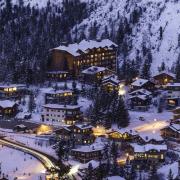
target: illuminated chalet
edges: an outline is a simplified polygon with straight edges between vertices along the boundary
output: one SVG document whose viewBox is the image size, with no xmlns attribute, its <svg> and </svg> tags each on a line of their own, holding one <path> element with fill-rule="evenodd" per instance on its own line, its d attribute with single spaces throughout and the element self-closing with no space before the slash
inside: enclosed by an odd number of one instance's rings
<svg viewBox="0 0 180 180">
<path fill-rule="evenodd" d="M 76 75 L 75 76 L 79 75 L 81 71 L 91 66 L 98 66 L 105 67 L 111 70 L 116 70 L 116 55 L 117 45 L 108 39 L 105 39 L 100 41 L 88 40 L 84 40 L 79 43 L 69 44 L 62 43 L 59 47 L 54 48 L 50 50 L 50 53 L 48 67 L 52 75 L 53 70 L 55 72 L 59 72 L 58 76 L 62 76 L 60 72 L 68 72 L 72 75 Z"/>
</svg>

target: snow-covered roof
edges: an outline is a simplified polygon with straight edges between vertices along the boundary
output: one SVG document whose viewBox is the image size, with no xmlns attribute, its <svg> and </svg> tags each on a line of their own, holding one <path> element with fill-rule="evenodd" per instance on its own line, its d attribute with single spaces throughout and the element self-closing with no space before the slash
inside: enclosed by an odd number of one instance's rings
<svg viewBox="0 0 180 180">
<path fill-rule="evenodd" d="M 148 132 L 144 133 L 139 133 L 139 136 L 146 142 L 151 141 L 149 140 L 163 141 L 163 139 L 161 135 L 152 133 L 146 133 Z"/>
<path fill-rule="evenodd" d="M 176 77 L 174 73 L 169 72 L 165 70 L 163 71 L 162 71 L 158 73 L 153 76 L 154 77 L 164 74 L 168 75 L 174 78 Z"/>
<path fill-rule="evenodd" d="M 14 126 L 17 127 L 22 128 L 26 128 L 28 127 L 23 124 L 19 124 L 19 125 Z"/>
<path fill-rule="evenodd" d="M 12 108 L 16 103 L 13 101 L 7 100 L 4 100 L 0 101 L 0 107 L 5 108 Z"/>
<path fill-rule="evenodd" d="M 138 98 L 142 100 L 147 100 L 147 95 L 136 95 L 134 96 L 130 96 L 128 99 Z"/>
<path fill-rule="evenodd" d="M 92 66 L 82 71 L 83 74 L 95 74 L 106 70 L 108 68 L 96 66 Z"/>
<path fill-rule="evenodd" d="M 84 124 L 76 124 L 74 125 L 80 129 L 86 129 L 93 128 L 93 126 L 92 125 Z"/>
<path fill-rule="evenodd" d="M 27 86 L 24 84 L 0 84 L 0 88 L 23 88 Z"/>
<path fill-rule="evenodd" d="M 119 176 L 110 176 L 112 177 L 107 177 L 107 180 L 125 180 L 123 177 Z"/>
<path fill-rule="evenodd" d="M 117 85 L 121 82 L 120 81 L 116 75 L 108 75 L 110 76 L 105 76 L 102 80 L 103 85 L 104 84 L 108 83 L 112 83 Z"/>
<path fill-rule="evenodd" d="M 70 90 L 56 90 L 48 89 L 43 92 L 46 94 L 52 94 L 53 95 L 58 94 L 71 93 L 74 91 Z"/>
<path fill-rule="evenodd" d="M 133 135 L 137 135 L 138 134 L 135 130 L 126 128 L 120 128 L 122 129 L 116 128 L 114 128 L 110 130 L 110 133 L 115 131 L 121 133 L 122 134 L 127 133 Z"/>
<path fill-rule="evenodd" d="M 179 134 L 180 132 L 180 124 L 172 124 L 168 127 L 174 131 L 178 132 Z"/>
<path fill-rule="evenodd" d="M 180 87 L 180 83 L 169 83 L 165 86 L 170 87 Z"/>
<path fill-rule="evenodd" d="M 140 87 L 149 81 L 150 80 L 144 79 L 138 78 L 140 79 L 138 79 L 131 84 L 133 86 L 139 86 Z"/>
<path fill-rule="evenodd" d="M 82 106 L 74 105 L 67 105 L 53 104 L 47 104 L 43 105 L 44 108 L 57 109 L 73 109 L 71 110 L 79 108 Z"/>
<path fill-rule="evenodd" d="M 164 145 L 149 144 L 143 145 L 139 145 L 135 143 L 133 143 L 130 145 L 134 148 L 134 152 L 138 153 L 142 152 L 146 152 L 152 150 L 156 150 L 160 152 L 160 151 L 164 151 L 167 150 L 167 145 L 163 144 Z"/>
<path fill-rule="evenodd" d="M 78 56 L 80 55 L 79 51 L 82 51 L 83 53 L 87 53 L 88 48 L 89 49 L 98 48 L 106 48 L 104 47 L 111 48 L 113 46 L 117 47 L 117 45 L 110 40 L 109 39 L 105 39 L 100 41 L 90 40 L 83 40 L 79 43 L 70 44 L 66 46 L 65 45 L 61 45 L 58 47 L 54 48 L 54 50 L 58 50 L 65 51 L 73 55 L 74 56 Z"/>
<path fill-rule="evenodd" d="M 79 148 L 73 149 L 72 150 L 72 151 L 87 152 L 100 151 L 104 149 L 104 145 L 103 145 L 99 143 L 94 143 L 92 144 L 88 146 L 89 145 L 80 146 Z"/>
<path fill-rule="evenodd" d="M 140 93 L 148 96 L 152 94 L 151 92 L 147 90 L 142 88 L 143 89 L 139 89 L 134 91 L 128 94 L 131 95 Z"/>
</svg>

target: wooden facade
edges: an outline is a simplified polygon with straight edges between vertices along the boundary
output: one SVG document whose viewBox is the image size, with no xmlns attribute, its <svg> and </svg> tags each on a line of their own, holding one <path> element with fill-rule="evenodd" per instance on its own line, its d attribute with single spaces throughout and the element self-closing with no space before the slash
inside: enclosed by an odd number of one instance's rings
<svg viewBox="0 0 180 180">
<path fill-rule="evenodd" d="M 92 66 L 86 69 L 81 72 L 81 78 L 84 83 L 91 84 L 100 84 L 103 78 L 108 75 L 112 74 L 112 71 L 108 70 L 107 68 L 95 66 Z"/>
<path fill-rule="evenodd" d="M 60 104 L 70 104 L 72 102 L 74 94 L 73 95 L 73 91 L 69 90 L 56 90 L 58 91 L 53 90 L 53 91 L 46 92 L 45 95 L 45 102 L 46 104 L 50 103 L 57 104 L 55 103 Z"/>
<path fill-rule="evenodd" d="M 152 91 L 156 90 L 155 83 L 152 81 L 144 79 L 138 79 L 132 83 L 131 86 L 131 91 L 135 91 L 139 89 L 145 89 L 151 92 L 154 92 Z"/>
<path fill-rule="evenodd" d="M 180 142 L 180 124 L 172 124 L 174 123 L 170 124 L 169 126 L 162 129 L 161 130 L 161 135 L 166 138 L 171 140 Z"/>
<path fill-rule="evenodd" d="M 0 98 L 6 99 L 9 98 L 16 98 L 20 97 L 25 94 L 27 90 L 25 85 L 17 84 L 12 84 L 10 85 L 0 85 Z"/>
<path fill-rule="evenodd" d="M 70 74 L 66 71 L 48 71 L 47 73 L 46 71 L 47 78 L 48 80 L 57 81 L 64 81 L 68 79 L 68 74 Z"/>
<path fill-rule="evenodd" d="M 73 141 L 74 145 L 88 145 L 94 143 L 95 137 L 92 133 L 92 126 L 87 125 L 83 124 L 74 124 L 74 125 L 66 127 L 63 127 L 55 131 L 56 135 L 61 139 L 65 141 Z"/>
<path fill-rule="evenodd" d="M 4 102 L 6 102 L 10 100 L 4 100 L 6 101 L 1 101 L 0 104 L 0 116 L 3 117 L 14 117 L 17 113 L 18 112 L 17 105 L 16 103 L 10 103 L 10 104 L 9 106 L 9 101 L 6 106 L 5 104 L 4 106 Z"/>
<path fill-rule="evenodd" d="M 66 71 L 75 76 L 79 75 L 82 70 L 87 68 L 91 66 L 98 66 L 105 67 L 111 70 L 116 70 L 116 47 L 118 46 L 108 40 L 108 44 L 106 46 L 106 41 L 99 42 L 93 41 L 85 41 L 85 40 L 77 44 L 71 44 L 63 46 L 50 50 L 50 57 L 49 66 L 48 68 L 52 71 Z M 98 45 L 94 46 L 94 44 L 95 43 Z M 88 47 L 83 47 L 83 46 L 87 46 Z M 74 49 L 76 49 L 75 51 L 74 53 Z"/>
<path fill-rule="evenodd" d="M 104 78 L 102 81 L 101 85 L 102 89 L 103 89 L 108 92 L 116 91 L 117 93 L 120 89 L 124 90 L 123 89 L 125 83 L 120 81 L 116 75 L 111 75 L 109 76 Z"/>
<path fill-rule="evenodd" d="M 80 161 L 82 163 L 86 163 L 92 160 L 98 160 L 102 159 L 103 155 L 103 150 L 102 148 L 88 147 L 81 147 L 83 148 L 76 149 L 72 149 L 71 154 L 75 159 Z"/>
<path fill-rule="evenodd" d="M 151 99 L 147 96 L 143 95 L 139 95 L 137 96 L 133 96 L 128 99 L 129 105 L 132 110 L 145 111 L 147 111 L 149 108 L 151 103 Z"/>
<path fill-rule="evenodd" d="M 175 75 L 171 73 L 163 71 L 163 72 L 158 73 L 157 75 L 153 76 L 154 81 L 155 79 L 156 84 L 160 86 L 165 85 L 169 83 L 171 83 L 175 81 Z"/>
</svg>

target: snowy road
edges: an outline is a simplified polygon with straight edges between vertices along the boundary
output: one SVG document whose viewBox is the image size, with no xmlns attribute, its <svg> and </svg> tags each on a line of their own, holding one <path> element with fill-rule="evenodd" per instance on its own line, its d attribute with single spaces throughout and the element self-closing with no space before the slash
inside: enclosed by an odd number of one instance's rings
<svg viewBox="0 0 180 180">
<path fill-rule="evenodd" d="M 54 162 L 44 155 L 39 152 L 38 152 L 27 147 L 23 146 L 19 144 L 17 144 L 8 140 L 9 141 L 2 139 L 0 139 L 0 144 L 2 144 L 6 146 L 14 148 L 27 153 L 32 155 L 42 162 L 46 168 L 47 169 L 57 169 L 56 164 L 55 166 Z"/>
<path fill-rule="evenodd" d="M 167 126 L 169 123 L 165 121 L 151 121 L 153 122 L 146 123 L 142 125 L 140 125 L 136 127 L 135 128 L 136 131 L 139 132 L 151 132 L 156 133 L 154 132 L 158 131 L 163 128 Z"/>
</svg>

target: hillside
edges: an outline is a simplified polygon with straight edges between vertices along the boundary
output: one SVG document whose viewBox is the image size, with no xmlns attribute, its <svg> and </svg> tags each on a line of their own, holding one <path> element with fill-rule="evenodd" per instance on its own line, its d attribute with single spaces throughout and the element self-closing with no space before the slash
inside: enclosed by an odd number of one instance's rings
<svg viewBox="0 0 180 180">
<path fill-rule="evenodd" d="M 129 22 L 133 12 L 140 9 L 142 12 L 138 18 L 137 23 L 130 23 L 130 27 L 132 27 L 132 33 L 128 37 L 128 42 L 132 44 L 132 48 L 128 54 L 128 59 L 135 59 L 137 55 L 137 50 L 139 50 L 141 56 L 143 59 L 142 50 L 142 44 L 145 43 L 147 47 L 151 48 L 153 58 L 152 69 L 153 74 L 157 71 L 157 67 L 163 62 L 170 68 L 177 59 L 180 52 L 180 12 L 179 8 L 180 4 L 180 1 L 176 0 L 137 0 L 133 1 L 127 0 L 99 0 L 96 4 L 96 8 L 87 19 L 85 19 L 78 25 L 78 29 L 85 30 L 87 37 L 89 33 L 88 30 L 96 21 L 98 29 L 97 37 L 101 37 L 106 25 L 110 34 L 113 26 L 115 32 L 117 31 L 122 18 L 126 17 Z M 179 42 L 177 41 L 179 37 Z"/>
<path fill-rule="evenodd" d="M 93 39 L 98 38 L 108 38 L 119 44 L 119 62 L 120 66 L 125 61 L 126 63 L 135 62 L 137 69 L 141 74 L 143 64 L 148 62 L 145 60 L 150 56 L 150 65 L 152 74 L 156 73 L 163 61 L 168 68 L 172 68 L 176 62 L 180 53 L 180 11 L 178 8 L 180 5 L 180 0 L 120 0 L 76 0 L 78 1 L 68 0 L 0 0 L 1 9 L 6 8 L 6 3 L 12 2 L 12 6 L 14 5 L 18 6 L 23 4 L 24 8 L 23 11 L 14 8 L 13 12 L 14 23 L 9 15 L 8 10 L 2 11 L 0 22 L 5 27 L 0 31 L 1 35 L 0 39 L 3 43 L 0 54 L 0 61 L 3 65 L 0 69 L 3 73 L 2 77 L 15 81 L 23 82 L 37 77 L 34 74 L 39 68 L 44 70 L 40 73 L 42 77 L 44 72 L 47 61 L 47 53 L 48 49 L 58 45 L 60 41 L 67 41 L 72 42 L 79 41 L 85 38 Z M 14 73 L 15 68 L 9 69 L 13 73 L 7 77 L 3 69 L 7 69 L 8 63 L 13 64 L 18 60 L 22 64 L 16 64 L 17 68 L 27 69 L 27 76 L 29 76 L 31 70 L 34 76 L 25 78 L 15 74 L 19 72 Z M 30 50 L 24 49 L 24 42 L 28 42 L 27 46 Z M 6 47 L 14 51 L 10 53 Z M 16 36 L 18 32 L 22 36 Z M 18 41 L 17 37 L 22 38 Z M 7 27 L 8 31 L 4 31 Z M 130 70 L 126 67 L 126 71 Z M 25 65 L 29 67 L 24 68 Z M 16 37 L 12 37 L 14 34 Z"/>
</svg>

